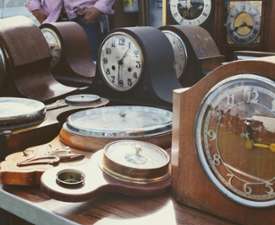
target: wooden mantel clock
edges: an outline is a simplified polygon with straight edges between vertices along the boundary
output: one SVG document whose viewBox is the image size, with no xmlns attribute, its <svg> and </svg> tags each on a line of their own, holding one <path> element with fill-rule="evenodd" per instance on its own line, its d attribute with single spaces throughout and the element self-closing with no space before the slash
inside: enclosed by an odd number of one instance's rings
<svg viewBox="0 0 275 225">
<path fill-rule="evenodd" d="M 275 200 L 275 120 L 275 56 L 256 60 L 234 62 L 220 67 L 209 74 L 190 89 L 179 89 L 174 91 L 174 111 L 172 157 L 173 192 L 177 201 L 239 224 L 260 225 L 275 224 Z"/>
</svg>

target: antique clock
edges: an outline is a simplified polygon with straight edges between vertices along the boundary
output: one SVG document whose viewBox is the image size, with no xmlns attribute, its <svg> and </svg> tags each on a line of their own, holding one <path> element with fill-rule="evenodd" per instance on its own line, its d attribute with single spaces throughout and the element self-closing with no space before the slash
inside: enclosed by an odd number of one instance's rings
<svg viewBox="0 0 275 225">
<path fill-rule="evenodd" d="M 275 85 L 274 81 L 275 57 L 269 57 L 256 60 L 234 62 L 220 67 L 212 72 L 189 90 L 180 89 L 174 91 L 174 112 L 175 116 L 173 133 L 172 156 L 173 191 L 178 201 L 188 205 L 240 224 L 246 224 L 257 225 L 274 223 L 275 201 L 274 167 L 275 155 L 274 139 L 275 133 L 274 109 L 275 99 Z"/>
<path fill-rule="evenodd" d="M 249 48 L 251 51 L 251 48 L 258 48 L 262 47 L 264 39 L 263 34 L 264 36 L 263 30 L 264 26 L 265 14 L 265 6 L 264 8 L 265 1 L 260 0 L 244 1 L 238 1 L 232 0 L 227 3 L 226 28 L 227 32 L 226 40 L 228 45 L 233 48 Z"/>
<path fill-rule="evenodd" d="M 51 70 L 56 79 L 65 84 L 72 86 L 82 86 L 89 85 L 93 82 L 96 72 L 96 65 L 92 60 L 91 51 L 87 36 L 83 28 L 78 24 L 74 22 L 57 22 L 59 23 L 46 24 L 42 24 L 40 27 L 41 31 L 45 38 L 49 46 L 50 51 L 52 59 L 51 60 Z"/>
<path fill-rule="evenodd" d="M 176 71 L 176 75 L 179 80 L 184 87 L 191 86 L 204 76 L 207 72 L 215 68 L 220 65 L 224 61 L 224 57 L 219 51 L 217 47 L 215 42 L 211 36 L 204 28 L 197 26 L 169 25 L 171 26 L 164 26 L 160 28 L 167 37 L 171 44 L 173 48 L 175 59 L 174 66 Z"/>
<path fill-rule="evenodd" d="M 169 24 L 175 24 L 193 26 L 200 26 L 204 27 L 208 29 L 212 29 L 211 26 L 212 26 L 214 21 L 213 22 L 215 11 L 215 4 L 216 4 L 214 0 L 167 0 L 166 3 L 166 23 Z"/>
<path fill-rule="evenodd" d="M 172 47 L 164 34 L 156 28 L 150 27 L 131 27 L 118 29 L 109 34 L 104 40 L 101 45 L 97 64 L 99 72 L 96 83 L 93 89 L 97 89 L 98 93 L 103 96 L 109 97 L 114 101 L 133 104 L 135 103 L 168 106 L 170 107 L 172 103 L 172 90 L 180 86 L 176 77 L 176 73 L 173 65 L 174 57 Z"/>
<path fill-rule="evenodd" d="M 55 79 L 50 71 L 50 57 L 49 48 L 45 39 L 39 28 L 33 24 L 33 21 L 23 16 L 18 16 L 14 17 L 6 18 L 0 21 L 0 34 L 1 44 L 0 51 L 1 75 L 2 87 L 0 93 L 1 96 L 17 96 L 31 98 L 46 102 L 53 101 L 65 95 L 78 90 L 77 88 L 67 86 L 62 84 Z"/>
</svg>

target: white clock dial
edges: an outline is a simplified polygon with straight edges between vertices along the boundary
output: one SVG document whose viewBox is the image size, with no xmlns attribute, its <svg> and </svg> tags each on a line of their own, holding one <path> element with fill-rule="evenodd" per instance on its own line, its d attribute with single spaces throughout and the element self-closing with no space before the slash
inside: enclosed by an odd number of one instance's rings
<svg viewBox="0 0 275 225">
<path fill-rule="evenodd" d="M 177 23 L 183 25 L 187 25 L 198 26 L 204 23 L 210 15 L 212 6 L 211 0 L 170 0 L 170 11 L 172 15 L 172 16 Z"/>
<path fill-rule="evenodd" d="M 175 33 L 175 32 L 167 30 L 164 30 L 163 32 L 166 36 L 170 42 L 173 48 L 175 60 L 174 68 L 175 66 L 176 75 L 178 79 L 182 76 L 185 68 L 187 64 L 187 51 L 186 46 L 182 39 L 181 40 L 180 36 Z"/>
<path fill-rule="evenodd" d="M 62 47 L 61 46 L 61 42 L 56 32 L 51 29 L 47 28 L 42 28 L 41 30 L 48 44 L 50 49 L 50 53 L 52 57 L 51 66 L 52 67 L 56 66 L 60 60 L 61 56 Z"/>
<path fill-rule="evenodd" d="M 108 85 L 115 90 L 121 92 L 131 90 L 138 82 L 141 76 L 143 67 L 143 54 L 141 49 L 139 45 L 134 38 L 127 34 L 122 32 L 115 32 L 107 37 L 103 42 L 100 53 L 100 70 Z"/>
<path fill-rule="evenodd" d="M 261 23 L 261 1 L 254 2 L 232 2 L 229 11 L 227 21 L 228 43 L 245 44 L 249 44 L 255 42 L 258 38 L 260 33 Z"/>
</svg>

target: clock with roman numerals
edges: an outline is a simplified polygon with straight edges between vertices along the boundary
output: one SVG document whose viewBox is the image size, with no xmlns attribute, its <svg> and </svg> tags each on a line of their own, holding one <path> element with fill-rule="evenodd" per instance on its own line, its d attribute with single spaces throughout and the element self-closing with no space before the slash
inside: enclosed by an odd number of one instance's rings
<svg viewBox="0 0 275 225">
<path fill-rule="evenodd" d="M 98 59 L 98 68 L 100 75 L 97 79 L 96 88 L 100 93 L 99 94 L 112 99 L 125 103 L 139 103 L 146 104 L 150 102 L 155 106 L 172 104 L 172 90 L 181 86 L 177 80 L 176 73 L 174 66 L 174 56 L 172 47 L 169 41 L 161 31 L 153 27 L 130 27 L 117 29 L 108 35 L 103 41 L 100 48 Z"/>
</svg>

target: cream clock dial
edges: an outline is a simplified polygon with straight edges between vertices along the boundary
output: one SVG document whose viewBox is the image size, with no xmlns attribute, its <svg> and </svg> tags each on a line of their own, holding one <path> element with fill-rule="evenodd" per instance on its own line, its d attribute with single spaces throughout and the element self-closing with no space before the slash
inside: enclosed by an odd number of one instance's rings
<svg viewBox="0 0 275 225">
<path fill-rule="evenodd" d="M 211 11 L 212 5 L 211 0 L 170 0 L 170 11 L 172 16 L 177 23 L 183 25 L 188 25 L 197 26 L 202 24 L 207 20 L 211 13 Z"/>
<path fill-rule="evenodd" d="M 183 74 L 185 67 L 186 69 L 187 61 L 187 51 L 186 46 L 182 39 L 175 32 L 167 30 L 164 30 L 163 32 L 166 36 L 170 42 L 173 48 L 175 59 L 174 68 L 175 66 L 176 74 L 177 78 L 180 79 Z"/>
<path fill-rule="evenodd" d="M 236 44 L 249 44 L 257 42 L 260 34 L 261 26 L 261 1 L 257 1 L 255 2 L 232 2 L 230 7 L 228 16 L 227 21 L 227 26 L 228 40 L 229 44 L 235 43 Z"/>
<path fill-rule="evenodd" d="M 115 32 L 107 37 L 103 42 L 101 49 L 100 58 L 100 67 L 101 73 L 109 86 L 113 89 L 121 92 L 128 91 L 135 87 L 139 81 L 141 77 L 142 72 L 143 68 L 143 54 L 141 49 L 138 43 L 129 35 L 125 33 L 121 32 Z"/>
<path fill-rule="evenodd" d="M 60 39 L 56 33 L 56 32 L 51 29 L 47 28 L 42 28 L 41 30 L 48 44 L 50 49 L 50 53 L 52 57 L 51 66 L 52 67 L 56 66 L 59 62 L 61 57 L 62 47 Z"/>
</svg>

